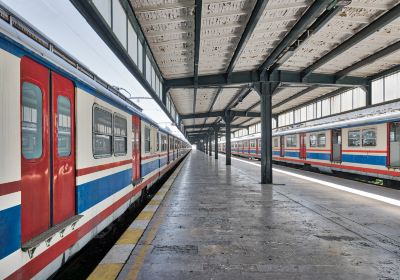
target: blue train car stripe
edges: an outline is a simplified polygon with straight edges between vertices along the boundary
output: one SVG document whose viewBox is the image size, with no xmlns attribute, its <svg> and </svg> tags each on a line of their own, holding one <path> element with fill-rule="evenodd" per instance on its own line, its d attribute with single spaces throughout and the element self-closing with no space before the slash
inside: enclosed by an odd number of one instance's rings
<svg viewBox="0 0 400 280">
<path fill-rule="evenodd" d="M 342 154 L 342 162 L 356 163 L 361 164 L 378 165 L 382 166 L 386 166 L 386 156 L 364 155 L 350 154 Z"/>
<path fill-rule="evenodd" d="M 155 159 L 157 160 L 152 161 L 142 164 L 141 165 L 141 171 L 142 177 L 143 177 L 149 174 L 155 170 L 159 168 L 159 159 Z"/>
<path fill-rule="evenodd" d="M 311 159 L 324 160 L 330 161 L 330 153 L 319 153 L 307 152 L 307 159 Z"/>
<path fill-rule="evenodd" d="M 280 151 L 273 151 L 273 155 L 280 156 Z"/>
<path fill-rule="evenodd" d="M 161 158 L 160 161 L 160 167 L 161 167 L 167 164 L 168 159 L 166 158 L 168 157 L 163 157 L 165 158 Z"/>
<path fill-rule="evenodd" d="M 77 186 L 77 212 L 81 213 L 98 203 L 112 195 L 122 189 L 126 187 L 131 183 L 132 177 L 132 169 L 128 169 L 102 178 L 100 178 Z"/>
<path fill-rule="evenodd" d="M 17 205 L 6 209 L 0 212 L 0 259 L 1 259 L 7 256 L 20 248 L 21 244 L 20 245 L 21 235 L 21 205 Z"/>
<path fill-rule="evenodd" d="M 285 156 L 292 157 L 299 157 L 299 152 L 289 151 L 285 151 Z"/>
</svg>

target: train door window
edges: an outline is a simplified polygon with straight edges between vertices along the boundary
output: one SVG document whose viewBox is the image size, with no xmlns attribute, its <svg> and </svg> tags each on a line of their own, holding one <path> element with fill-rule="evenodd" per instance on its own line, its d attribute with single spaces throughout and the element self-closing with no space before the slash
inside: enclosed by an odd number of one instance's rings
<svg viewBox="0 0 400 280">
<path fill-rule="evenodd" d="M 42 155 L 42 93 L 39 87 L 31 83 L 24 82 L 22 86 L 22 153 L 25 159 L 29 159 L 28 160 L 40 158 Z"/>
<path fill-rule="evenodd" d="M 376 129 L 374 128 L 370 128 L 368 129 L 363 129 L 362 132 L 362 145 L 363 147 L 367 147 L 376 146 Z"/>
<path fill-rule="evenodd" d="M 319 134 L 318 135 L 318 147 L 325 147 L 326 145 L 326 137 L 325 133 L 321 133 Z"/>
<path fill-rule="evenodd" d="M 250 146 L 251 148 L 255 148 L 256 147 L 256 143 L 255 140 L 251 140 L 250 142 Z"/>
<path fill-rule="evenodd" d="M 114 154 L 115 156 L 119 156 L 126 155 L 127 153 L 127 120 L 121 116 L 115 113 L 114 118 Z"/>
<path fill-rule="evenodd" d="M 112 113 L 96 105 L 93 108 L 93 153 L 95 157 L 106 157 L 112 155 Z"/>
<path fill-rule="evenodd" d="M 359 130 L 350 130 L 348 133 L 348 146 L 351 147 L 357 147 L 361 146 L 361 131 Z"/>
<path fill-rule="evenodd" d="M 149 153 L 151 149 L 151 138 L 150 129 L 149 127 L 145 127 L 144 132 L 145 132 L 144 135 L 144 141 L 145 141 L 144 143 L 145 153 Z"/>
<path fill-rule="evenodd" d="M 389 165 L 392 167 L 400 167 L 400 124 L 399 122 L 397 123 L 393 123 L 389 124 L 390 126 L 389 130 L 390 152 L 390 157 Z"/>
<path fill-rule="evenodd" d="M 70 101 L 67 97 L 59 95 L 57 99 L 57 103 L 58 125 L 58 155 L 61 157 L 65 157 L 71 155 L 71 105 Z"/>
</svg>

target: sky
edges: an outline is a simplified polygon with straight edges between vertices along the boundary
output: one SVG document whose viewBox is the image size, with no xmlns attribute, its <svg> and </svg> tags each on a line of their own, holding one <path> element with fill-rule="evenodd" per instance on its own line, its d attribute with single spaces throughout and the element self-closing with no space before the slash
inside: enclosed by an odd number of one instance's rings
<svg viewBox="0 0 400 280">
<path fill-rule="evenodd" d="M 151 96 L 147 92 L 123 64 L 119 60 L 91 27 L 71 3 L 69 0 L 0 0 L 8 6 L 33 26 L 56 43 L 108 83 L 112 85 L 126 89 L 135 97 L 147 97 Z M 171 121 L 154 100 L 150 99 L 133 100 L 143 109 L 143 113 L 147 115 L 162 127 L 167 127 L 175 134 L 184 137 L 177 128 L 171 125 Z"/>
</svg>

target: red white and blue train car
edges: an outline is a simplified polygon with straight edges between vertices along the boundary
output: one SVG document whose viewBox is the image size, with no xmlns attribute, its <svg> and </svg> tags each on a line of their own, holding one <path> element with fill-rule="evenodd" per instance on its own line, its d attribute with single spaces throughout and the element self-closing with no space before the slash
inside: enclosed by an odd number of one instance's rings
<svg viewBox="0 0 400 280">
<path fill-rule="evenodd" d="M 315 121 L 307 125 L 299 127 L 288 127 L 273 131 L 272 144 L 273 159 L 275 163 L 287 163 L 314 167 L 327 172 L 337 171 L 396 181 L 400 181 L 400 114 L 398 101 L 396 104 L 388 104 L 345 114 L 336 119 L 326 120 L 321 123 Z M 261 138 L 259 133 L 232 140 L 232 154 L 252 158 L 260 158 Z M 220 152 L 225 152 L 225 143 L 220 143 L 219 148 Z"/>
<path fill-rule="evenodd" d="M 140 110 L 89 71 L 80 65 L 57 46 L 46 41 L 45 37 L 1 7 L 0 16 L 0 173 L 0 279 L 48 278 L 67 260 L 136 201 L 142 193 L 156 182 L 189 152 L 189 144 L 169 134 L 143 115 Z"/>
</svg>

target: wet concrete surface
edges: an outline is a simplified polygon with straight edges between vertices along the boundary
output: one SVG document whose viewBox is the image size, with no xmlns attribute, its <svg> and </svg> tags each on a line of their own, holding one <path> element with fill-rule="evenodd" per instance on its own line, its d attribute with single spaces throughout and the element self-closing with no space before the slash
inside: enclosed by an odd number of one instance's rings
<svg viewBox="0 0 400 280">
<path fill-rule="evenodd" d="M 259 185 L 260 171 L 259 167 L 232 160 L 232 166 L 225 166 L 224 156 L 217 161 L 199 151 L 193 151 L 189 157 L 154 218 L 121 273 L 119 279 L 131 278 L 144 279 L 400 279 L 400 208 L 387 204 L 274 172 L 274 182 L 282 185 Z M 363 187 L 360 183 L 318 174 L 319 179 L 332 180 L 348 186 Z M 398 195 L 391 189 L 386 195 Z M 297 171 L 310 177 L 314 174 Z"/>
</svg>

